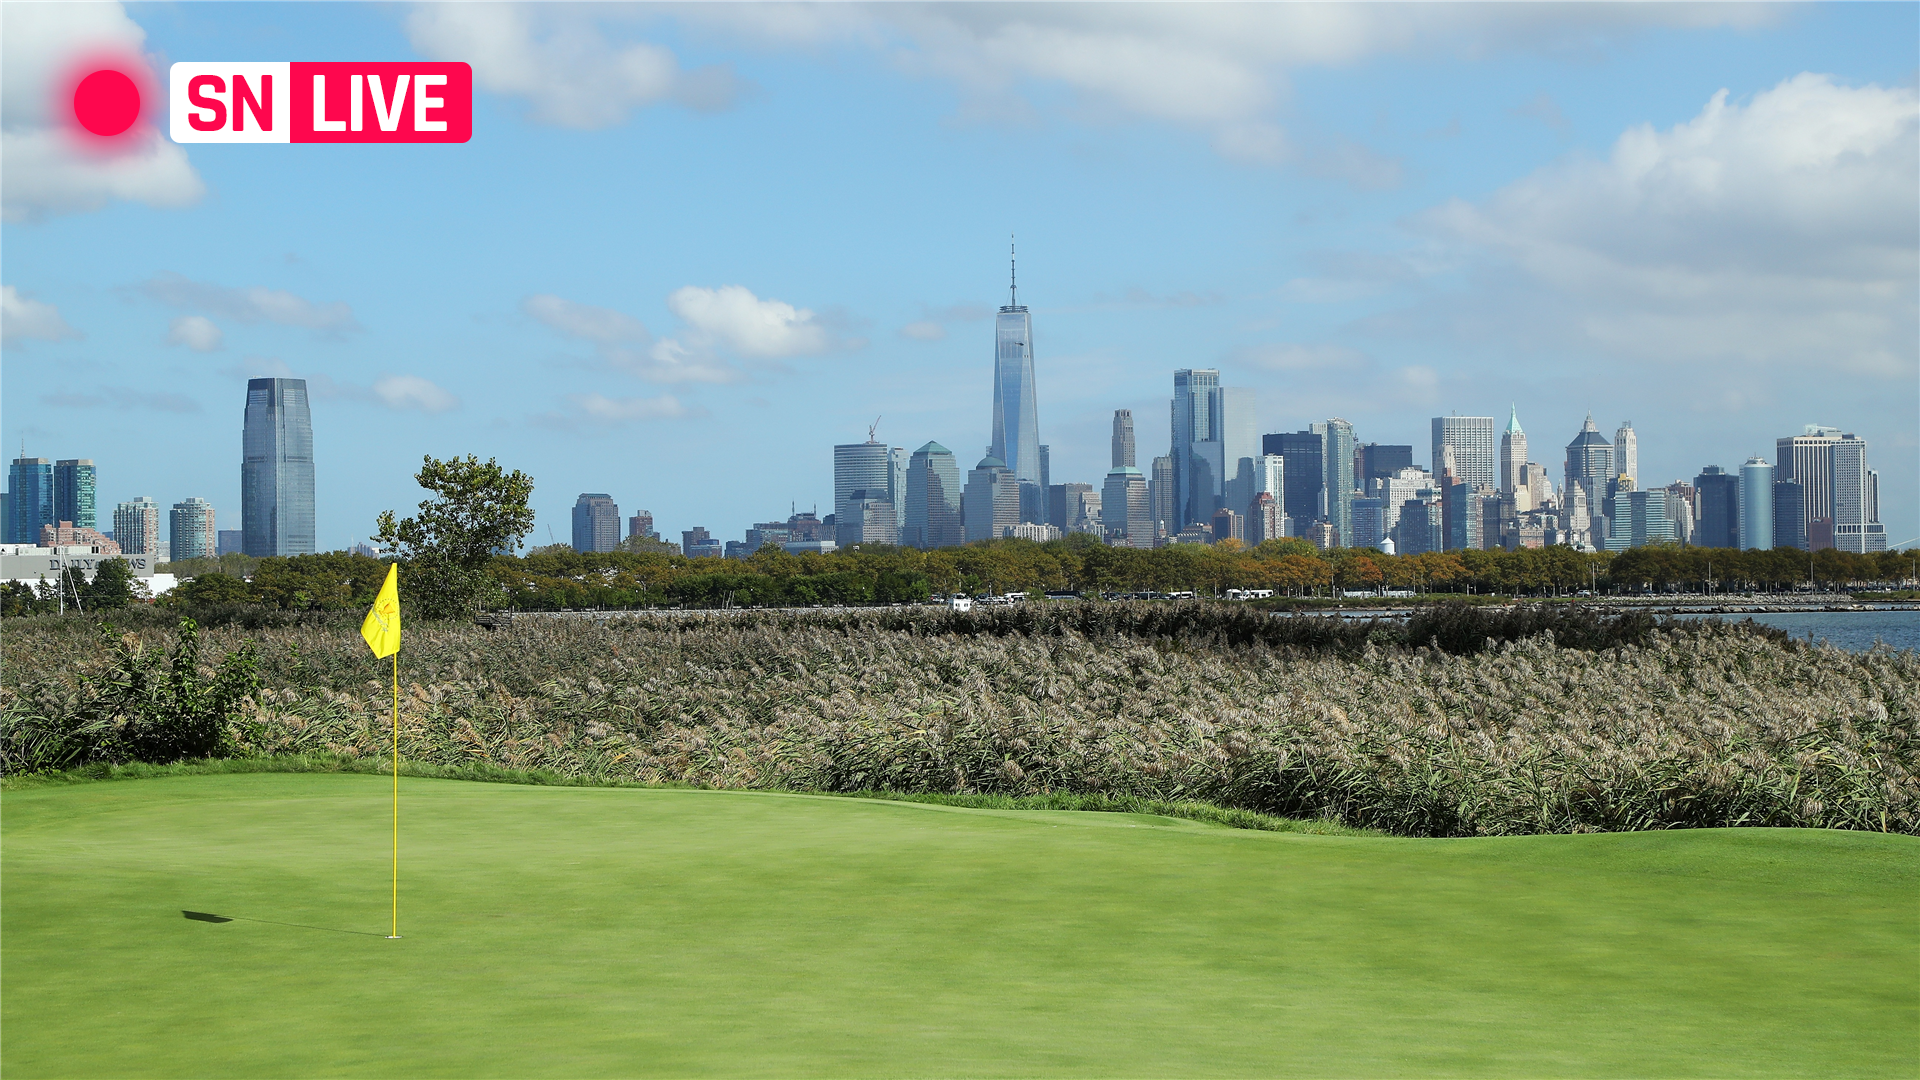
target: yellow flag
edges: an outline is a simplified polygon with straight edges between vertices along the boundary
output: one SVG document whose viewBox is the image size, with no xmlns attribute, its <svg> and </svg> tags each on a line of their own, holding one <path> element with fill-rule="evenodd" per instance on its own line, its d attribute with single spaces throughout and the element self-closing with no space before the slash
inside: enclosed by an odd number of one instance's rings
<svg viewBox="0 0 1920 1080">
<path fill-rule="evenodd" d="M 362 625 L 361 634 L 377 658 L 385 658 L 398 652 L 401 644 L 401 624 L 397 585 L 397 563 L 391 565 L 386 579 Z"/>
</svg>

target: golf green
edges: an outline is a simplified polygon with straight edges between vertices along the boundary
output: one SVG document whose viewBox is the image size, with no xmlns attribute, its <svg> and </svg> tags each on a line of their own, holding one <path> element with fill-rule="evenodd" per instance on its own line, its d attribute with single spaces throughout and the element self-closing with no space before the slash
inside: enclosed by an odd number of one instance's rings
<svg viewBox="0 0 1920 1080">
<path fill-rule="evenodd" d="M 47 1076 L 1160 1075 L 1914 1075 L 1920 1071 L 1920 842 L 1911 837 L 1816 831 L 1732 830 L 1436 841 L 1259 833 L 1144 816 L 983 810 L 765 793 L 547 788 L 402 778 L 401 935 L 388 941 L 388 780 L 364 775 L 192 776 L 17 790 L 4 794 L 0 1069 L 10 1078 Z"/>
</svg>

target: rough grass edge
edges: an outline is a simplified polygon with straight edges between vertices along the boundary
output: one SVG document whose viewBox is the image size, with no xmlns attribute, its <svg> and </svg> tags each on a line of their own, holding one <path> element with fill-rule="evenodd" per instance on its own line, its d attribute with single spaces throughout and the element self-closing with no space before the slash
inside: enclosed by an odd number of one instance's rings
<svg viewBox="0 0 1920 1080">
<path fill-rule="evenodd" d="M 919 803 L 992 810 L 1057 810 L 1145 814 L 1185 819 L 1236 829 L 1340 836 L 1385 836 L 1383 831 L 1353 827 L 1328 819 L 1292 819 L 1193 800 L 1166 801 L 1123 795 L 1055 793 L 1025 796 L 946 793 L 920 793 L 875 789 L 847 792 L 776 789 L 744 789 L 777 793 Z M 391 764 L 382 760 L 321 753 L 264 757 L 198 759 L 163 765 L 140 763 L 118 764 L 100 763 L 62 772 L 12 775 L 0 779 L 0 790 L 12 791 L 100 782 L 186 776 L 272 773 L 343 773 L 391 775 Z M 510 770 L 484 763 L 453 766 L 401 761 L 399 772 L 406 777 L 561 787 L 691 789 L 690 785 L 571 777 L 547 770 Z"/>
</svg>

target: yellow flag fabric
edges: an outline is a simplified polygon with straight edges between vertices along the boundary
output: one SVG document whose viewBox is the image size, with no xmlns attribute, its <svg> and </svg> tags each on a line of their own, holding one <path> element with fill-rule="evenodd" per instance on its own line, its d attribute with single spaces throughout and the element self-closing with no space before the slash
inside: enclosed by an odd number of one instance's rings
<svg viewBox="0 0 1920 1080">
<path fill-rule="evenodd" d="M 392 564 L 386 579 L 362 625 L 361 634 L 377 658 L 386 658 L 398 652 L 401 645 L 401 623 L 397 584 L 397 564 Z"/>
</svg>

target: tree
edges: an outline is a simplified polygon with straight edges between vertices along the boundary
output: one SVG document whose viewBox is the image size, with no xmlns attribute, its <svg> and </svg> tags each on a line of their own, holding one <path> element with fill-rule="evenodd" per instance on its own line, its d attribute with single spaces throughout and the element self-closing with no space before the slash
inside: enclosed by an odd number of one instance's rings
<svg viewBox="0 0 1920 1080">
<path fill-rule="evenodd" d="M 412 610 L 425 617 L 458 617 L 471 613 L 495 587 L 486 569 L 495 552 L 511 552 L 533 527 L 534 515 L 528 504 L 533 490 L 533 479 L 518 471 L 506 472 L 491 458 L 483 465 L 474 455 L 437 460 L 427 455 L 415 480 L 435 496 L 418 504 L 418 516 L 396 521 L 392 510 L 380 514 L 377 540 L 406 564 L 409 572 L 401 587 Z"/>
<path fill-rule="evenodd" d="M 241 604 L 257 602 L 257 596 L 252 585 L 240 577 L 216 572 L 201 574 L 182 582 L 169 592 L 166 599 L 168 605 L 195 607 L 223 604 Z"/>
<path fill-rule="evenodd" d="M 118 609 L 128 607 L 133 599 L 132 580 L 133 576 L 130 564 L 125 558 L 114 557 L 103 560 L 96 566 L 94 580 L 77 588 L 85 609 L 89 611 Z"/>
</svg>

